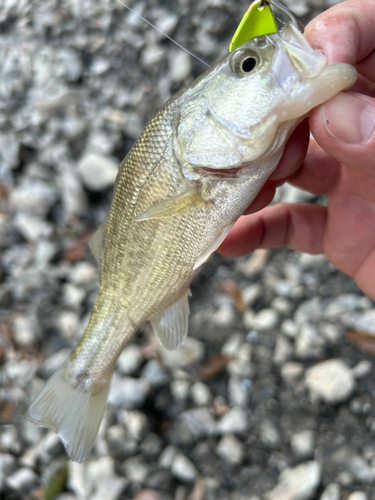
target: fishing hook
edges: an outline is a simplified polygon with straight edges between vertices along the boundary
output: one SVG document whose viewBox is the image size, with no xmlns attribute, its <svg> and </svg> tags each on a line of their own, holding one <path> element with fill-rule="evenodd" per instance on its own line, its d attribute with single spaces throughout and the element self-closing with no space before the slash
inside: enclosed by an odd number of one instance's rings
<svg viewBox="0 0 375 500">
<path fill-rule="evenodd" d="M 291 10 L 280 3 L 276 0 L 260 0 L 259 7 L 263 8 L 266 4 L 268 4 L 274 7 L 286 15 L 303 34 L 304 31 L 304 25 Z"/>
</svg>

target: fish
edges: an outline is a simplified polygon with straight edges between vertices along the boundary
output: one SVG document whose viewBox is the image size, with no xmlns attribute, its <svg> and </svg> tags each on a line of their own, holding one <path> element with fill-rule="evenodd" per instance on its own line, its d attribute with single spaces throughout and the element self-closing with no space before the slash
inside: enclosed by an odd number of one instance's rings
<svg viewBox="0 0 375 500">
<path fill-rule="evenodd" d="M 223 241 L 235 222 L 254 199 L 279 162 L 290 134 L 311 109 L 353 85 L 357 76 L 355 68 L 343 63 L 327 65 L 324 54 L 311 48 L 301 33 L 291 22 L 277 32 L 251 39 L 220 60 L 169 100 L 148 124 L 119 167 L 108 219 L 93 235 L 90 246 L 100 268 L 100 286 L 90 320 L 82 339 L 66 361 L 52 376 L 28 409 L 27 418 L 40 425 L 53 429 L 60 437 L 72 461 L 82 462 L 92 450 L 105 410 L 110 384 L 116 361 L 124 347 L 146 321 L 151 322 L 158 340 L 168 350 L 177 349 L 183 342 L 188 330 L 190 284 L 201 268 Z"/>
</svg>

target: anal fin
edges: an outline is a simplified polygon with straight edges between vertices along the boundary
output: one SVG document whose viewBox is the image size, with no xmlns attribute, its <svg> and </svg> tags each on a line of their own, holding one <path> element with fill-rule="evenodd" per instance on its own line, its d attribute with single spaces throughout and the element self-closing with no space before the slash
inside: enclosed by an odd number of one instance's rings
<svg viewBox="0 0 375 500">
<path fill-rule="evenodd" d="M 190 310 L 188 300 L 188 296 L 190 292 L 186 292 L 179 300 L 170 306 L 155 318 L 150 321 L 157 337 L 163 346 L 168 350 L 175 350 L 181 346 L 186 336 L 188 328 L 188 318 Z"/>
<path fill-rule="evenodd" d="M 221 244 L 224 240 L 233 226 L 234 222 L 227 227 L 225 228 L 220 232 L 209 246 L 199 257 L 195 264 L 193 269 L 195 270 L 206 262 L 217 249 Z"/>
</svg>

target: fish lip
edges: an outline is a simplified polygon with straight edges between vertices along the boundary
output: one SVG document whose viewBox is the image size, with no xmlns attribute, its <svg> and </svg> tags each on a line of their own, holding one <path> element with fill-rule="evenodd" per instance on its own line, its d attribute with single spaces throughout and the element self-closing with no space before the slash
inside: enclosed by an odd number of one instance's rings
<svg viewBox="0 0 375 500">
<path fill-rule="evenodd" d="M 240 176 L 241 172 L 245 170 L 246 169 L 245 165 L 240 167 L 236 167 L 224 169 L 218 169 L 207 167 L 195 167 L 196 170 L 204 175 L 209 176 L 214 175 L 215 177 L 236 178 Z"/>
</svg>

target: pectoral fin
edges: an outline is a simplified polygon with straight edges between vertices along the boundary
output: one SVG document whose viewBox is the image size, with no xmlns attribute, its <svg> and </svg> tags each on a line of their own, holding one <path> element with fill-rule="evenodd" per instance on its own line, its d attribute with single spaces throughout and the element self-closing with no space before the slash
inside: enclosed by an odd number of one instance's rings
<svg viewBox="0 0 375 500">
<path fill-rule="evenodd" d="M 163 346 L 168 350 L 174 350 L 181 346 L 186 336 L 188 328 L 188 318 L 190 310 L 189 309 L 188 296 L 189 292 L 186 292 L 178 301 L 166 309 L 159 315 L 150 321 L 157 337 Z"/>
<path fill-rule="evenodd" d="M 193 188 L 187 192 L 160 202 L 152 206 L 145 212 L 136 219 L 136 221 L 142 221 L 150 219 L 156 219 L 179 214 L 186 212 L 190 208 L 201 205 L 202 206 L 211 203 L 203 200 L 197 188 Z"/>
<path fill-rule="evenodd" d="M 103 257 L 103 250 L 104 242 L 106 227 L 106 223 L 103 223 L 92 236 L 89 242 L 89 246 L 100 268 L 102 263 Z"/>
<path fill-rule="evenodd" d="M 205 263 L 217 249 L 221 244 L 224 240 L 228 234 L 231 228 L 233 227 L 234 223 L 232 223 L 227 227 L 222 230 L 216 237 L 212 243 L 209 246 L 200 256 L 195 264 L 193 269 L 196 269 Z"/>
</svg>

